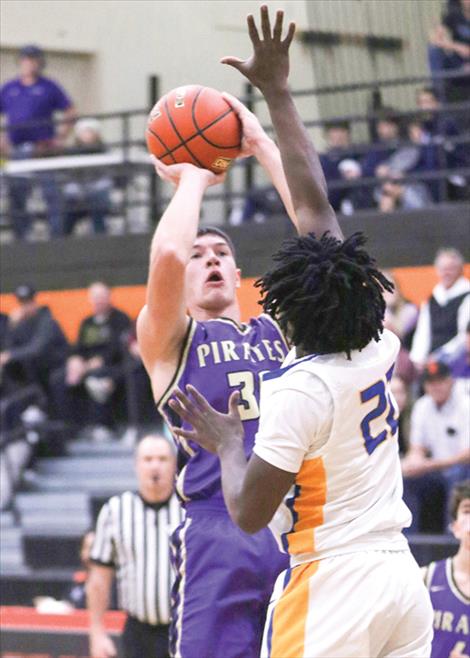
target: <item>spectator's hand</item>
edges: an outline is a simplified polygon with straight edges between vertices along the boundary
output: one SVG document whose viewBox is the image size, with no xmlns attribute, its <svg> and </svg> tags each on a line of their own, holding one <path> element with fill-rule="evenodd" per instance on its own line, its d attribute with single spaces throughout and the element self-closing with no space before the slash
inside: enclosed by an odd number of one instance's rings
<svg viewBox="0 0 470 658">
<path fill-rule="evenodd" d="M 422 476 L 428 473 L 433 470 L 433 460 L 423 457 L 413 456 L 405 456 L 401 463 L 403 477 L 413 478 Z"/>
<path fill-rule="evenodd" d="M 295 24 L 290 22 L 286 37 L 282 41 L 283 15 L 283 10 L 277 10 L 274 28 L 271 29 L 269 14 L 267 6 L 261 6 L 261 28 L 263 40 L 261 40 L 252 14 L 247 17 L 248 31 L 253 47 L 253 54 L 246 61 L 236 57 L 225 57 L 220 61 L 237 69 L 255 86 L 259 88 L 262 92 L 282 90 L 286 88 L 289 72 L 289 48 L 295 33 Z"/>
<path fill-rule="evenodd" d="M 4 351 L 0 353 L 0 367 L 2 367 L 6 365 L 9 361 L 11 357 L 10 353 L 8 351 Z"/>
<path fill-rule="evenodd" d="M 252 155 L 256 156 L 262 149 L 264 145 L 273 143 L 262 127 L 257 117 L 244 105 L 237 98 L 226 92 L 225 91 L 222 95 L 238 116 L 242 125 L 242 149 L 240 157 L 247 157 Z"/>
<path fill-rule="evenodd" d="M 467 44 L 456 42 L 454 42 L 453 48 L 456 53 L 459 54 L 462 59 L 466 59 L 470 58 L 470 46 L 466 45 Z"/>
<path fill-rule="evenodd" d="M 381 178 L 385 178 L 389 176 L 390 176 L 390 169 L 388 165 L 384 164 L 381 164 L 376 167 L 375 172 L 376 177 Z"/>
<path fill-rule="evenodd" d="M 67 360 L 66 367 L 66 374 L 65 381 L 67 386 L 76 386 L 80 383 L 84 376 L 86 372 L 86 366 L 84 360 L 79 356 L 72 356 Z"/>
<path fill-rule="evenodd" d="M 90 633 L 90 650 L 91 658 L 114 658 L 118 655 L 114 644 L 110 637 L 104 631 L 96 631 Z"/>
<path fill-rule="evenodd" d="M 88 372 L 97 369 L 102 368 L 104 365 L 104 361 L 103 357 L 99 356 L 95 356 L 86 361 L 86 371 Z"/>
<path fill-rule="evenodd" d="M 155 157 L 151 156 L 156 172 L 161 179 L 172 184 L 177 188 L 181 181 L 184 177 L 197 177 L 201 179 L 205 187 L 208 187 L 223 182 L 225 178 L 225 174 L 216 174 L 206 169 L 200 168 L 188 163 L 175 164 L 171 165 L 166 165 Z"/>
</svg>

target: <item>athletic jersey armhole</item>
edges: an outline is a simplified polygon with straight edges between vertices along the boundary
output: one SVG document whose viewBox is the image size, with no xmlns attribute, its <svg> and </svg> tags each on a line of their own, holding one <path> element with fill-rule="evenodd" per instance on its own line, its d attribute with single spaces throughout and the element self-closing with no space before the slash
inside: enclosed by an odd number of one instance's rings
<svg viewBox="0 0 470 658">
<path fill-rule="evenodd" d="M 280 336 L 284 343 L 286 348 L 289 350 L 291 346 L 290 345 L 285 335 L 277 321 L 273 319 L 270 315 L 266 313 L 262 313 L 259 317 L 260 318 L 265 318 L 269 320 L 271 324 L 273 324 L 279 333 Z"/>
<path fill-rule="evenodd" d="M 157 410 L 161 413 L 173 390 L 185 367 L 188 354 L 197 326 L 197 322 L 192 318 L 190 317 L 187 330 L 181 346 L 179 358 L 174 374 L 167 388 L 162 396 L 157 403 Z"/>
<path fill-rule="evenodd" d="M 425 569 L 424 574 L 424 582 L 427 589 L 430 589 L 434 573 L 436 567 L 436 563 L 435 562 L 431 562 L 430 564 L 423 568 Z"/>
</svg>

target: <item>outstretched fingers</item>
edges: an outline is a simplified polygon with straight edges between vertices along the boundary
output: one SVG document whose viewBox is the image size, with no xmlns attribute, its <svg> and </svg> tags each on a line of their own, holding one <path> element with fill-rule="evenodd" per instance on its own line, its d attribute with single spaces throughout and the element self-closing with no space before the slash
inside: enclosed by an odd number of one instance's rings
<svg viewBox="0 0 470 658">
<path fill-rule="evenodd" d="M 288 27 L 287 35 L 282 43 L 284 47 L 288 50 L 295 34 L 296 28 L 296 24 L 293 22 L 291 22 Z"/>
<path fill-rule="evenodd" d="M 274 26 L 273 31 L 273 36 L 274 40 L 279 42 L 281 41 L 283 21 L 284 14 L 283 10 L 278 10 L 276 13 L 276 17 Z"/>
<path fill-rule="evenodd" d="M 168 402 L 173 411 L 175 411 L 181 419 L 193 425 L 195 417 L 197 416 L 198 410 L 192 401 L 181 391 L 178 389 L 173 392 L 174 397 Z"/>
<path fill-rule="evenodd" d="M 253 15 L 249 14 L 247 17 L 248 32 L 253 45 L 256 48 L 260 43 L 259 33 L 258 32 Z"/>
<path fill-rule="evenodd" d="M 215 411 L 211 406 L 206 399 L 195 387 L 190 384 L 186 385 L 186 391 L 191 394 L 192 397 L 197 404 L 198 410 L 207 411 Z"/>
<path fill-rule="evenodd" d="M 260 10 L 261 16 L 261 26 L 263 37 L 265 41 L 271 40 L 271 28 L 268 8 L 266 5 L 262 5 Z"/>
</svg>

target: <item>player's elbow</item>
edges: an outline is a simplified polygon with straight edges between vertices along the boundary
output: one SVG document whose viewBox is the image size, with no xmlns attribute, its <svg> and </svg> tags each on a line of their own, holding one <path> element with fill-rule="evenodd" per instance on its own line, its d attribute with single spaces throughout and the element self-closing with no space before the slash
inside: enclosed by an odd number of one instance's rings
<svg viewBox="0 0 470 658">
<path fill-rule="evenodd" d="M 240 509 L 234 514 L 232 514 L 232 519 L 239 528 L 246 533 L 251 535 L 257 533 L 269 524 L 270 519 L 267 520 L 260 517 L 256 512 L 256 510 L 246 510 Z"/>
</svg>

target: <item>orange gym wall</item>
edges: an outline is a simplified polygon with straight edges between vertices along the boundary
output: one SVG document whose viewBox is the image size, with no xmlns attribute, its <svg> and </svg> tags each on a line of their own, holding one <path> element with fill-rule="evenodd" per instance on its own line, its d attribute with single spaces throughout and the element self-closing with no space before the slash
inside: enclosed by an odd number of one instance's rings
<svg viewBox="0 0 470 658">
<path fill-rule="evenodd" d="M 41 291 L 37 297 L 39 303 L 49 306 L 54 316 L 58 320 L 70 341 L 75 340 L 80 322 L 90 311 L 87 300 L 87 289 L 73 289 L 58 291 Z M 433 266 L 396 268 L 392 271 L 405 297 L 418 304 L 427 298 L 436 282 L 436 278 Z M 126 312 L 134 319 L 144 303 L 145 291 L 145 286 L 141 285 L 134 286 L 118 286 L 113 288 L 113 304 Z M 258 290 L 253 287 L 254 278 L 247 278 L 242 281 L 242 285 L 239 291 L 239 297 L 243 320 L 260 313 L 260 307 L 257 303 L 258 297 Z M 0 308 L 6 314 L 16 306 L 16 297 L 12 294 L 1 294 L 0 299 Z M 470 279 L 470 264 L 465 264 L 465 273 Z"/>
</svg>

